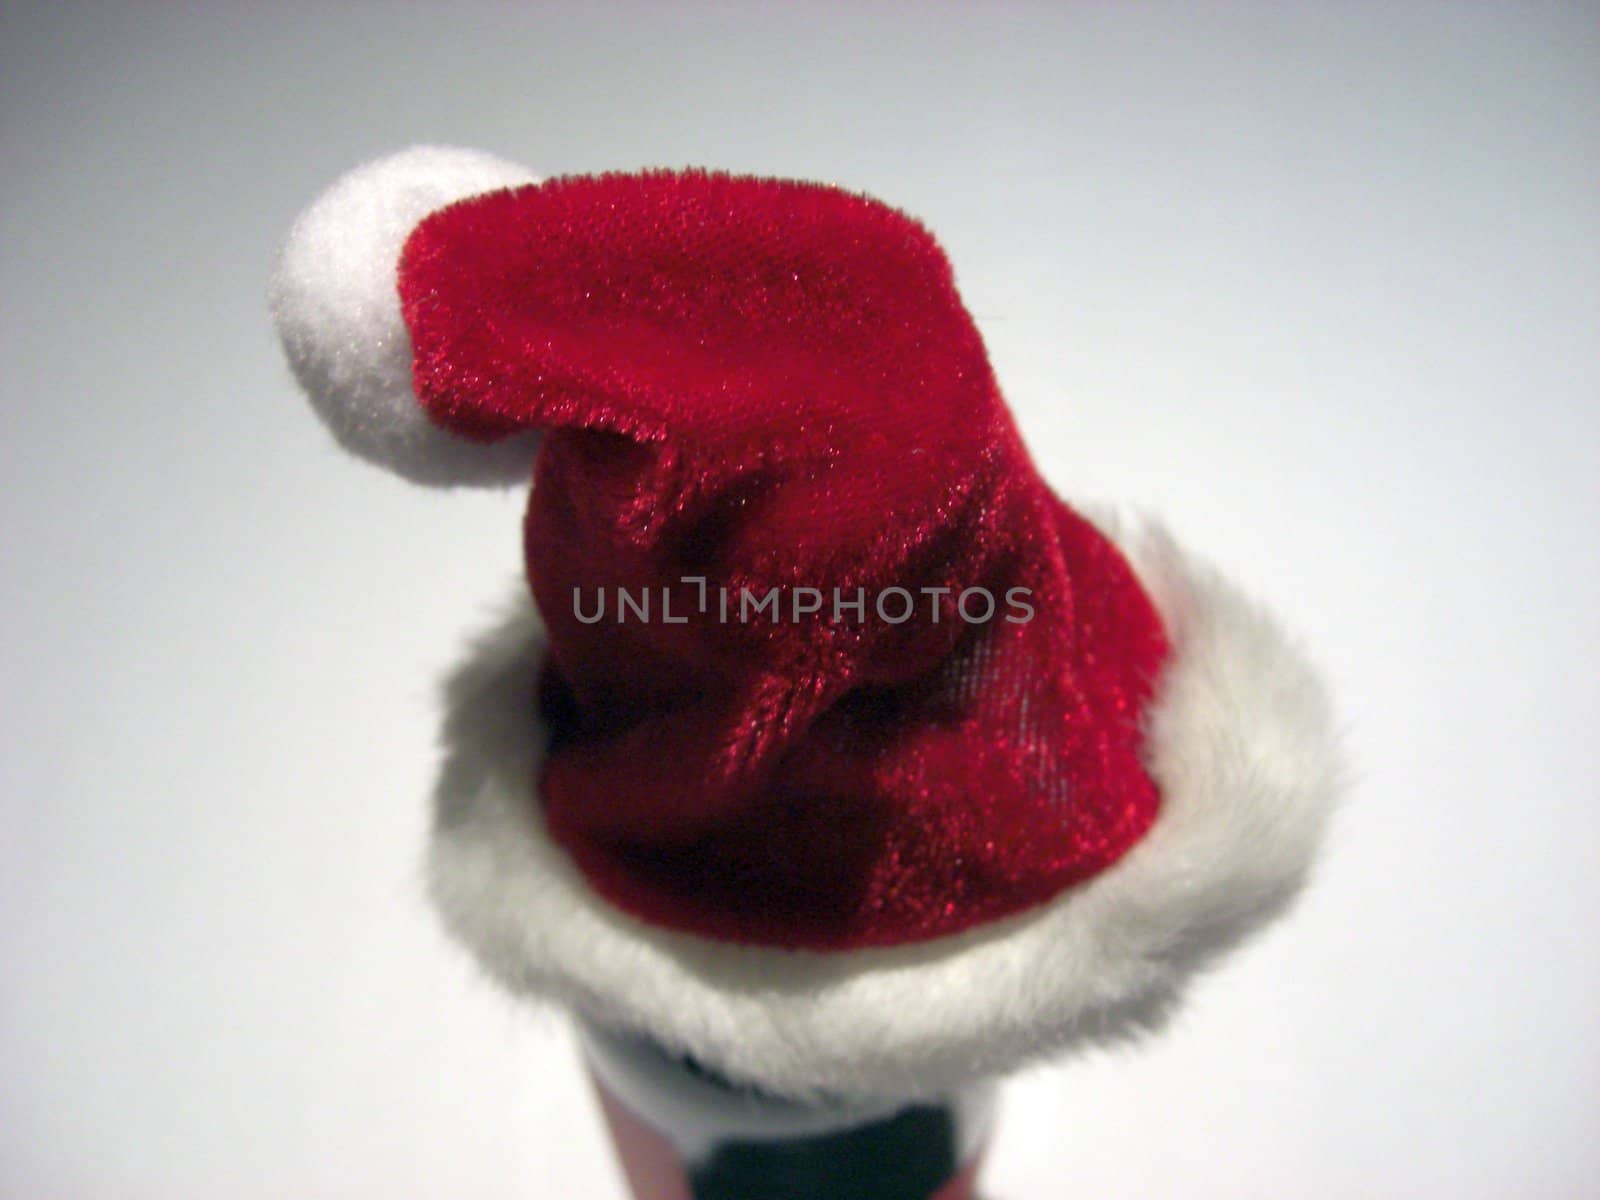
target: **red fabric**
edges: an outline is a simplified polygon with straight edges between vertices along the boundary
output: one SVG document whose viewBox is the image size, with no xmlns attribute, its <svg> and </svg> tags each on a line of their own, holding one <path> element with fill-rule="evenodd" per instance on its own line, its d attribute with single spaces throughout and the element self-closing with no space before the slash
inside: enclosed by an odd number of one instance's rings
<svg viewBox="0 0 1600 1200">
<path fill-rule="evenodd" d="M 983 1164 L 983 1154 L 981 1150 L 978 1155 L 960 1171 L 958 1175 L 929 1200 L 973 1200 L 978 1176 Z"/>
<path fill-rule="evenodd" d="M 820 950 L 896 944 L 948 934 L 1037 905 L 1116 861 L 1152 824 L 1159 795 L 1141 764 L 1139 722 L 1168 646 L 1157 615 L 1117 550 L 1042 484 L 1017 434 L 941 249 L 920 225 L 875 201 L 822 186 L 692 172 L 572 178 L 476 198 L 430 216 L 403 253 L 400 290 L 415 349 L 415 389 L 439 424 L 480 440 L 531 427 L 546 429 L 525 524 L 527 575 L 551 636 L 543 706 L 554 731 L 540 787 L 548 827 L 599 893 L 650 923 L 730 940 Z M 780 591 L 784 620 L 738 623 L 740 588 L 758 598 Z M 874 599 L 894 586 L 911 590 L 917 615 L 899 625 L 878 618 Z M 987 588 L 998 608 L 986 624 L 962 621 L 954 601 L 968 588 Z M 616 588 L 651 590 L 651 620 L 617 619 Z M 794 588 L 821 589 L 824 611 L 791 622 Z M 834 588 L 849 602 L 864 589 L 865 621 L 831 611 Z M 574 613 L 574 590 L 589 616 L 605 591 L 606 619 L 586 625 Z M 1028 588 L 1029 622 L 1005 602 L 1012 588 Z M 687 623 L 661 620 L 662 588 Z M 719 620 L 720 588 L 731 596 L 730 621 Z"/>
</svg>

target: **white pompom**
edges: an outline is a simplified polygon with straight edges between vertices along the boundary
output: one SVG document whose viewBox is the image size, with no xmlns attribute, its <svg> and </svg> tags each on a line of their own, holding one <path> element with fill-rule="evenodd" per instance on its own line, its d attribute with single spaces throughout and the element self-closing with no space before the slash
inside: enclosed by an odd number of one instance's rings
<svg viewBox="0 0 1600 1200">
<path fill-rule="evenodd" d="M 509 484 L 529 479 L 536 434 L 517 436 L 486 445 L 457 438 L 431 421 L 412 389 L 412 345 L 400 311 L 397 276 L 398 258 L 411 231 L 429 213 L 473 195 L 536 181 L 524 168 L 476 151 L 419 145 L 349 171 L 298 218 L 283 248 L 271 285 L 271 305 L 275 323 L 294 373 L 323 420 L 344 448 L 414 481 L 429 484 Z"/>
</svg>

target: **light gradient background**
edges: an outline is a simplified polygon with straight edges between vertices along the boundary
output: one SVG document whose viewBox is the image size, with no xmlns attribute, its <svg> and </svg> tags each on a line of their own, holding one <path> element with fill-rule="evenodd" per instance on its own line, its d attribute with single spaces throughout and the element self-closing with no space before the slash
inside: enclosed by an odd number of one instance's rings
<svg viewBox="0 0 1600 1200">
<path fill-rule="evenodd" d="M 844 182 L 920 214 L 942 237 L 1038 460 L 1069 496 L 1147 506 L 1273 604 L 1327 667 L 1346 725 L 1355 781 L 1315 885 L 1294 917 L 1207 980 L 1163 1039 L 1035 1072 L 1012 1086 L 990 1173 L 997 1200 L 1073 1197 L 1582 1197 L 1600 1190 L 1600 562 L 1600 14 L 1589 6 L 677 6 L 325 8 L 235 4 L 6 5 L 0 18 L 0 706 L 0 1196 L 23 1198 L 540 1197 L 616 1200 L 621 1186 L 564 1027 L 502 1000 L 435 931 L 418 887 L 436 716 L 432 685 L 518 572 L 518 496 L 426 493 L 340 457 L 295 393 L 269 329 L 262 293 L 276 245 L 299 206 L 351 164 L 421 139 L 480 146 L 548 173 L 691 163 Z"/>
</svg>

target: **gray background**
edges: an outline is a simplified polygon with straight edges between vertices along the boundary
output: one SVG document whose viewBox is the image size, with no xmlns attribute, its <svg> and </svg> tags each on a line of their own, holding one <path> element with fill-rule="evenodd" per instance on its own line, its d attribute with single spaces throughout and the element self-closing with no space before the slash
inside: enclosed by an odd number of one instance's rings
<svg viewBox="0 0 1600 1200">
<path fill-rule="evenodd" d="M 0 19 L 0 468 L 4 485 L 0 615 L 0 1195 L 26 1198 L 619 1196 L 619 1183 L 563 1027 L 501 1000 L 438 935 L 418 897 L 437 676 L 516 578 L 518 496 L 426 493 L 340 457 L 294 393 L 268 326 L 262 292 L 276 244 L 297 209 L 344 168 L 416 140 L 478 145 L 547 173 L 688 163 L 843 181 L 920 214 L 941 234 L 1040 464 L 1068 496 L 1150 508 L 1274 605 L 1327 666 L 1347 728 L 1355 782 L 1316 885 L 1293 918 L 1207 981 L 1165 1038 L 1035 1073 L 1016 1083 L 992 1160 L 997 1197 L 1579 1197 L 1600 1178 L 1600 806 L 1597 802 L 1600 464 L 1600 19 L 1595 6 L 1073 6 L 252 7 L 7 5 Z"/>
</svg>

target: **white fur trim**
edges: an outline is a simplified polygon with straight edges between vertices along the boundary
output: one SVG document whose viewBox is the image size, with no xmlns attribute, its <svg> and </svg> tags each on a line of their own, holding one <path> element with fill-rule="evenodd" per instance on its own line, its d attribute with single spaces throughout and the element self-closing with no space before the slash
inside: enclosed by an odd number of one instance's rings
<svg viewBox="0 0 1600 1200">
<path fill-rule="evenodd" d="M 689 1163 L 703 1163 L 723 1142 L 776 1142 L 838 1133 L 892 1117 L 904 1104 L 904 1098 L 872 1098 L 812 1104 L 775 1097 L 707 1078 L 650 1041 L 584 1025 L 582 1038 L 590 1065 L 609 1090 L 633 1112 L 668 1139 Z M 994 1085 L 984 1082 L 935 1099 L 955 1118 L 955 1146 L 959 1162 L 974 1153 L 991 1128 L 996 1099 Z"/>
<path fill-rule="evenodd" d="M 457 438 L 433 423 L 412 392 L 412 345 L 400 310 L 397 275 L 400 253 L 413 228 L 430 213 L 472 195 L 536 182 L 524 168 L 473 150 L 419 145 L 354 169 L 329 188 L 296 221 L 283 248 L 271 284 L 271 306 L 276 326 L 294 373 L 324 422 L 345 449 L 422 484 L 527 482 L 531 473 L 534 435 L 521 435 L 485 445 Z"/>
<path fill-rule="evenodd" d="M 958 935 L 901 948 L 820 955 L 722 943 L 649 927 L 598 898 L 547 834 L 531 797 L 541 740 L 533 723 L 535 674 L 544 639 L 528 602 L 475 651 L 449 684 L 445 763 L 438 788 L 430 860 L 431 896 L 445 923 L 493 977 L 514 992 L 551 998 L 612 1029 L 643 1033 L 736 1081 L 794 1098 L 934 1095 L 1072 1046 L 1135 1034 L 1161 1023 L 1189 977 L 1286 906 L 1305 878 L 1336 788 L 1340 766 L 1329 708 L 1316 674 L 1267 617 L 1215 574 L 1154 530 L 1118 540 L 1162 613 L 1175 646 L 1153 707 L 1148 740 L 1150 766 L 1164 804 L 1149 834 L 1112 868 L 1034 911 Z"/>
</svg>

